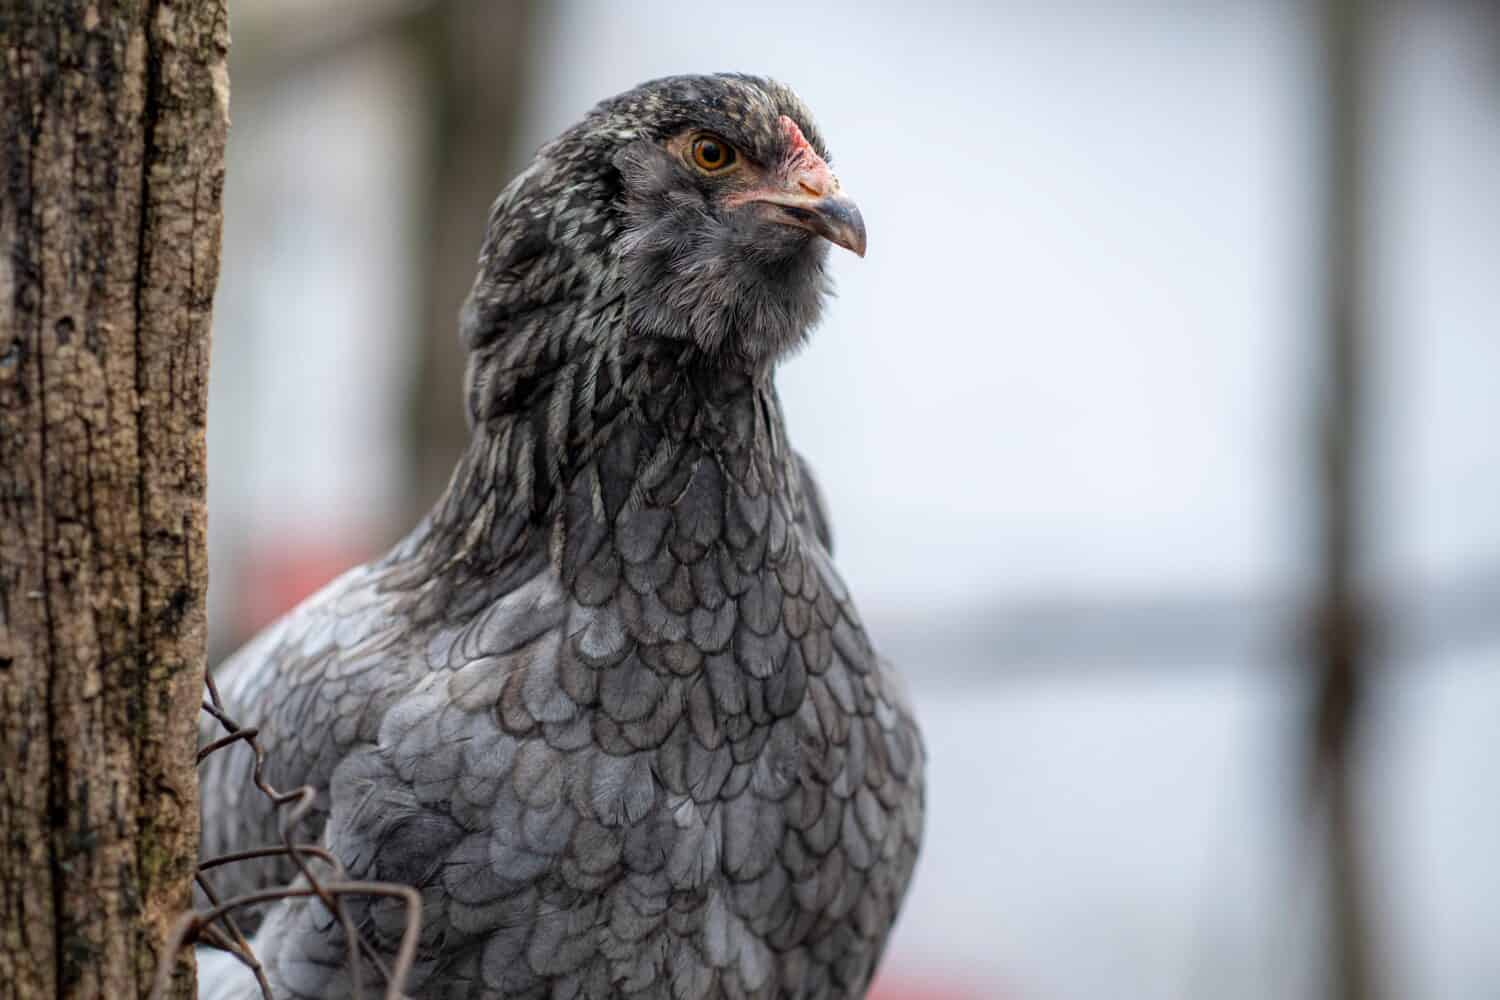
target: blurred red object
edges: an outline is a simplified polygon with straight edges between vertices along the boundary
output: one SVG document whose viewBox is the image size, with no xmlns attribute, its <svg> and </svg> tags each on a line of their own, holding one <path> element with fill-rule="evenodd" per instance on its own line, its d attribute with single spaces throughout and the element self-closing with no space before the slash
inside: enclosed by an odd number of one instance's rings
<svg viewBox="0 0 1500 1000">
<path fill-rule="evenodd" d="M 350 568 L 369 559 L 372 553 L 367 546 L 335 542 L 318 543 L 303 539 L 294 546 L 263 551 L 246 564 L 242 599 L 236 619 L 236 626 L 244 636 L 252 635 Z"/>
<path fill-rule="evenodd" d="M 880 974 L 867 996 L 867 1000 L 1002 1000 L 1007 994 L 997 991 L 980 991 L 946 982 L 939 976 L 919 976 L 906 969 L 898 972 Z"/>
</svg>

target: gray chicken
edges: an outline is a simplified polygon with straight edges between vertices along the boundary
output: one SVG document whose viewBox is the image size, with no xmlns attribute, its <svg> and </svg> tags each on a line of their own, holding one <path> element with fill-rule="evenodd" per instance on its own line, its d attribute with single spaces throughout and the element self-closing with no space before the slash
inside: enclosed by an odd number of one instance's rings
<svg viewBox="0 0 1500 1000">
<path fill-rule="evenodd" d="M 445 494 L 417 528 L 382 559 L 349 572 L 250 643 L 219 674 L 229 711 L 261 730 L 271 784 L 319 790 L 310 828 L 356 879 L 397 881 L 420 889 L 424 904 L 419 956 L 406 991 L 419 998 L 847 998 L 864 996 L 913 870 L 922 829 L 924 752 L 901 680 L 874 650 L 832 561 L 828 518 L 807 466 L 788 444 L 771 369 L 809 334 L 829 290 L 824 264 L 829 242 L 864 254 L 865 224 L 827 165 L 827 150 L 805 106 L 786 86 L 746 75 L 658 79 L 603 103 L 540 152 L 494 203 L 460 333 L 470 353 L 466 389 L 471 439 Z M 345 997 L 352 989 L 342 928 L 321 904 L 302 897 L 273 904 L 252 940 L 279 997 Z M 242 746 L 211 756 L 203 781 L 205 856 L 277 842 L 276 814 L 248 779 L 250 756 Z M 349 914 L 390 961 L 406 921 L 399 901 L 351 896 Z M 256 995 L 231 963 L 204 962 L 202 996 Z M 245 891 L 286 876 L 285 865 L 232 865 L 224 891 Z"/>
</svg>

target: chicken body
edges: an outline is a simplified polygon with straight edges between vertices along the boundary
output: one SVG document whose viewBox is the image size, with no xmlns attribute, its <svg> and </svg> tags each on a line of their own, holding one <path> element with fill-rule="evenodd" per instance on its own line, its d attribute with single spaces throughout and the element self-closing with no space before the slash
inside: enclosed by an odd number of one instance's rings
<svg viewBox="0 0 1500 1000">
<path fill-rule="evenodd" d="M 420 955 L 405 990 L 419 998 L 849 998 L 863 996 L 905 892 L 921 837 L 923 749 L 899 678 L 875 652 L 831 559 L 827 517 L 806 466 L 789 446 L 771 376 L 775 361 L 806 334 L 824 295 L 822 228 L 850 243 L 848 208 L 835 205 L 809 230 L 735 200 L 776 180 L 789 158 L 820 146 L 805 109 L 783 86 L 742 76 L 660 80 L 607 103 L 549 148 L 497 201 L 462 330 L 471 351 L 468 398 L 473 437 L 444 498 L 418 528 L 382 560 L 351 571 L 255 640 L 222 669 L 220 685 L 232 714 L 260 727 L 272 784 L 320 791 L 310 828 L 354 877 L 414 885 L 424 897 Z M 318 901 L 280 901 L 267 912 L 252 942 L 279 997 L 348 997 L 352 981 L 342 929 Z M 241 747 L 211 756 L 204 778 L 204 854 L 276 843 L 276 815 L 248 781 L 249 753 Z M 680 138 L 707 128 L 762 172 L 719 189 L 680 165 Z M 406 923 L 399 901 L 350 896 L 353 920 L 389 958 Z M 245 977 L 208 962 L 202 997 L 254 996 Z M 668 223 L 697 196 L 717 228 L 674 235 Z M 240 866 L 225 891 L 241 891 L 286 876 L 275 864 Z"/>
</svg>

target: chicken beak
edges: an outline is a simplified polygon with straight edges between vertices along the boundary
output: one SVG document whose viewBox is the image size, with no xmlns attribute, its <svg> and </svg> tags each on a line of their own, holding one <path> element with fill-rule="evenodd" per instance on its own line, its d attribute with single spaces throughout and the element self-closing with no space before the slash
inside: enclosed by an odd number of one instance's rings
<svg viewBox="0 0 1500 1000">
<path fill-rule="evenodd" d="M 800 227 L 851 251 L 861 258 L 865 256 L 867 242 L 865 224 L 857 205 L 841 191 L 839 182 L 826 162 L 809 144 L 796 123 L 783 115 L 780 120 L 789 148 L 789 155 L 772 190 L 762 189 L 750 194 L 746 199 L 773 206 L 781 223 Z"/>
<path fill-rule="evenodd" d="M 867 242 L 866 229 L 862 214 L 853 200 L 841 193 L 823 199 L 811 208 L 814 220 L 814 231 L 835 244 L 851 251 L 861 258 L 865 257 Z"/>
<path fill-rule="evenodd" d="M 865 256 L 867 243 L 866 227 L 860 211 L 854 201 L 842 193 L 836 192 L 821 196 L 813 196 L 806 194 L 767 194 L 752 200 L 775 208 L 777 222 L 807 230 L 853 252 L 861 258 Z"/>
<path fill-rule="evenodd" d="M 793 224 L 801 225 L 832 243 L 851 251 L 861 258 L 865 257 L 867 240 L 865 223 L 855 202 L 840 192 L 816 199 L 812 199 L 803 204 L 781 206 Z"/>
</svg>

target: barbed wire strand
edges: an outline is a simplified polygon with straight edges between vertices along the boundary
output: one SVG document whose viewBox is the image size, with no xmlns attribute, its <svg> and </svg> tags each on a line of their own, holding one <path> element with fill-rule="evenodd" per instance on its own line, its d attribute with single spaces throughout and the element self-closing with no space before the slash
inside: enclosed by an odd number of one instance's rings
<svg viewBox="0 0 1500 1000">
<path fill-rule="evenodd" d="M 272 786 L 264 776 L 265 751 L 258 739 L 258 728 L 241 726 L 225 709 L 212 676 L 204 676 L 208 699 L 201 705 L 227 732 L 198 750 L 197 763 L 236 743 L 246 743 L 254 757 L 251 781 L 277 811 L 281 844 L 238 851 L 199 861 L 194 878 L 209 904 L 209 910 L 184 913 L 174 926 L 158 965 L 150 1000 L 163 1000 L 170 985 L 172 972 L 183 950 L 199 942 L 225 951 L 249 968 L 264 1000 L 275 1000 L 266 972 L 234 918 L 235 911 L 254 905 L 295 898 L 314 897 L 343 925 L 354 998 L 364 997 L 362 953 L 385 981 L 384 1000 L 403 1000 L 405 983 L 415 962 L 421 923 L 421 897 L 415 888 L 397 883 L 351 880 L 337 858 L 319 846 L 295 841 L 293 833 L 315 803 L 316 791 L 307 785 L 283 793 Z M 388 967 L 375 946 L 358 930 L 343 900 L 354 895 L 394 898 L 405 902 L 405 923 L 393 965 Z M 229 864 L 279 856 L 291 859 L 299 878 L 282 887 L 245 893 L 226 900 L 219 899 L 205 873 Z M 331 868 L 331 878 L 321 880 L 313 869 L 313 860 Z"/>
</svg>

